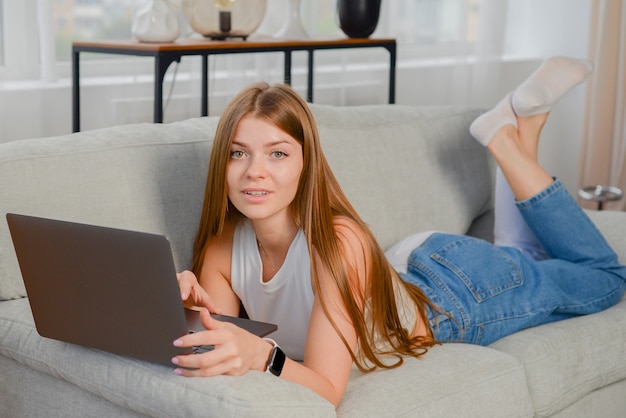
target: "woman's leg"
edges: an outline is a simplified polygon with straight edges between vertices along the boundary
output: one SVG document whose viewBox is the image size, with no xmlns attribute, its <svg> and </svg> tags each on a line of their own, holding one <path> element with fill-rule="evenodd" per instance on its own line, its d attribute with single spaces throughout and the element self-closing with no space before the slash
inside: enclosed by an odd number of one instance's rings
<svg viewBox="0 0 626 418">
<path fill-rule="evenodd" d="M 548 113 L 533 114 L 538 109 L 549 111 L 562 95 L 584 80 L 592 68 L 591 64 L 585 61 L 557 57 L 548 60 L 509 96 L 511 99 L 499 103 L 489 117 L 480 116 L 473 124 L 472 133 L 488 131 L 483 125 L 499 127 L 490 139 L 480 138 L 494 157 L 515 198 L 514 205 L 524 212 L 525 226 L 513 227 L 509 226 L 509 231 L 520 232 L 521 236 L 508 238 L 513 242 L 524 242 L 527 232 L 525 228 L 529 227 L 550 257 L 562 259 L 576 263 L 589 257 L 602 259 L 604 254 L 614 254 L 601 235 L 572 199 L 561 198 L 559 204 L 567 207 L 552 207 L 553 211 L 532 209 L 540 204 L 542 199 L 553 194 L 546 192 L 555 180 L 539 165 L 537 155 L 540 135 L 548 117 Z M 516 124 L 509 123 L 509 118 L 502 118 L 499 124 L 495 114 L 510 113 L 516 114 Z M 588 247 L 587 242 L 603 243 L 603 245 L 593 245 L 599 251 L 594 251 Z M 572 253 L 573 248 L 581 250 L 576 254 Z M 501 187 L 500 191 L 506 192 L 506 187 Z M 518 112 L 529 115 L 520 117 Z M 567 217 L 562 214 L 572 212 Z M 536 217 L 534 213 L 542 213 Z"/>
<path fill-rule="evenodd" d="M 560 98 L 572 88 L 582 82 L 590 73 L 592 66 L 590 62 L 562 57 L 555 57 L 547 60 L 523 83 L 510 96 L 511 111 L 516 115 L 516 125 L 507 124 L 503 126 L 485 144 L 498 163 L 500 170 L 517 202 L 512 204 L 518 206 L 518 202 L 525 201 L 540 193 L 553 183 L 553 179 L 538 163 L 538 145 L 541 132 L 548 118 L 548 113 Z M 507 230 L 519 233 L 517 237 L 509 235 L 510 241 L 519 243 L 518 247 L 524 251 L 524 244 L 533 244 L 533 232 L 527 231 L 528 225 L 521 225 L 516 228 L 509 225 Z M 508 220 L 516 221 L 516 214 L 507 202 L 497 196 L 496 201 L 500 201 L 499 208 L 513 213 Z M 506 194 L 507 190 L 500 177 L 500 192 Z M 530 229 L 548 230 L 542 224 Z M 486 123 L 479 118 L 475 123 Z M 537 248 L 541 249 L 542 245 L 537 242 Z M 550 254 L 554 257 L 559 255 Z"/>
<path fill-rule="evenodd" d="M 537 192 L 552 181 L 547 173 L 532 174 L 537 171 L 537 156 L 539 135 L 547 117 L 547 113 L 562 96 L 586 78 L 592 69 L 591 62 L 563 57 L 552 57 L 546 61 L 525 81 L 512 93 L 508 95 L 492 110 L 482 115 L 470 127 L 471 134 L 479 141 L 503 160 L 498 162 L 502 164 L 516 183 L 516 189 L 527 185 L 526 173 L 530 173 L 529 180 L 539 180 L 538 185 L 522 191 L 519 196 L 514 196 L 502 170 L 498 168 L 496 177 L 494 238 L 496 245 L 516 247 L 536 259 L 546 259 L 547 255 L 532 231 L 527 226 L 515 204 L 515 197 L 526 198 Z M 502 143 L 498 135 L 500 130 L 511 133 L 507 126 L 517 127 L 517 132 L 514 136 L 513 152 L 525 154 L 514 156 L 517 160 L 512 166 L 507 157 L 511 157 L 511 144 L 491 144 L 492 139 Z M 519 176 L 516 171 L 526 171 Z"/>
<path fill-rule="evenodd" d="M 435 311 L 429 311 L 429 322 L 436 338 L 443 342 L 463 342 L 485 345 L 523 329 L 547 323 L 602 311 L 619 302 L 626 289 L 626 267 L 620 263 L 617 256 L 601 234 L 558 179 L 529 199 L 516 203 L 526 222 L 551 257 L 550 259 L 538 261 L 515 248 L 495 246 L 479 239 L 441 234 L 435 234 L 411 254 L 404 279 L 419 286 L 435 305 L 451 316 L 443 315 Z"/>
<path fill-rule="evenodd" d="M 524 328 L 571 317 L 601 311 L 619 301 L 626 287 L 626 270 L 601 234 L 559 181 L 552 178 L 537 162 L 537 153 L 539 136 L 548 116 L 547 112 L 558 99 L 550 85 L 550 77 L 544 72 L 535 72 L 542 76 L 522 85 L 531 85 L 534 92 L 540 91 L 551 92 L 543 104 L 535 101 L 525 108 L 522 93 L 515 104 L 526 117 L 507 107 L 508 100 L 501 101 L 495 109 L 476 119 L 471 130 L 473 135 L 488 148 L 498 163 L 515 197 L 515 204 L 526 223 L 552 259 L 542 261 L 534 261 L 511 248 L 491 249 L 467 240 L 464 244 L 457 240 L 441 246 L 433 240 L 431 248 L 423 248 L 425 252 L 434 251 L 426 258 L 413 258 L 412 267 L 423 276 L 428 275 L 427 288 L 443 290 L 431 292 L 437 295 L 454 295 L 448 299 L 444 297 L 444 308 L 454 312 L 454 317 L 465 333 L 464 341 L 485 344 Z M 568 89 L 563 88 L 562 80 L 570 80 L 569 89 L 581 81 L 580 76 L 570 77 L 560 58 L 558 67 L 563 74 L 551 74 L 563 95 Z M 570 71 L 577 74 L 588 74 L 589 66 L 572 59 Z M 438 271 L 435 264 L 449 268 L 450 275 Z M 472 267 L 490 265 L 489 271 Z M 510 113 L 516 114 L 515 124 L 510 121 Z M 490 138 L 479 135 L 494 132 Z M 537 109 L 543 109 L 544 113 L 533 113 Z M 542 66 L 551 70 L 554 66 Z M 500 118 L 496 115 L 508 115 Z"/>
<path fill-rule="evenodd" d="M 449 315 L 429 310 L 429 321 L 436 339 L 485 345 L 510 334 L 537 325 L 600 311 L 618 303 L 626 289 L 626 267 L 620 264 L 617 256 L 597 229 L 559 181 L 552 178 L 537 162 L 537 153 L 539 136 L 554 103 L 573 86 L 584 80 L 591 66 L 583 61 L 557 58 L 549 60 L 510 96 L 501 102 L 492 110 L 480 116 L 472 125 L 471 132 L 494 156 L 515 197 L 514 203 L 528 226 L 551 258 L 538 261 L 515 248 L 495 246 L 478 239 L 440 234 L 433 235 L 411 253 L 404 279 L 419 286 L 433 303 Z"/>
<path fill-rule="evenodd" d="M 511 189 L 500 168 L 497 168 L 495 183 L 495 211 L 494 234 L 494 243 L 496 246 L 517 248 L 529 256 L 536 260 L 543 260 L 549 258 L 542 246 L 522 216 L 516 204 L 515 198 Z"/>
</svg>

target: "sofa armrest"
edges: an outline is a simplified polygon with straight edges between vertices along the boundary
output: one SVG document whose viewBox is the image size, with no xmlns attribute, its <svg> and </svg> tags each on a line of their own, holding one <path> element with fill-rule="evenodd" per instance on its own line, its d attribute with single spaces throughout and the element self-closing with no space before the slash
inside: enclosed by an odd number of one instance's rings
<svg viewBox="0 0 626 418">
<path fill-rule="evenodd" d="M 618 211 L 608 211 L 584 210 L 602 233 L 619 257 L 621 263 L 626 265 L 626 212 Z"/>
</svg>

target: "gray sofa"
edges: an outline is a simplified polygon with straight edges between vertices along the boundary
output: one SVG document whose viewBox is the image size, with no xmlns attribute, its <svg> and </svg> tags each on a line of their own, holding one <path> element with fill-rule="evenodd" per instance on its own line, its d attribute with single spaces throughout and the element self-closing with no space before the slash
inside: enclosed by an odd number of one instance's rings
<svg viewBox="0 0 626 418">
<path fill-rule="evenodd" d="M 626 301 L 602 313 L 526 330 L 485 347 L 456 344 L 435 347 L 423 360 L 408 359 L 403 367 L 364 375 L 354 369 L 344 398 L 337 410 L 310 390 L 263 373 L 251 372 L 242 377 L 185 378 L 174 375 L 169 368 L 42 338 L 35 330 L 4 216 L 7 211 L 165 234 L 171 239 L 178 270 L 189 267 L 191 246 L 200 210 L 209 150 L 217 118 L 209 117 L 168 124 L 137 124 L 90 131 L 66 136 L 17 141 L 0 145 L 0 352 L 0 415 L 11 417 L 139 417 L 209 417 L 381 417 L 404 416 L 443 417 L 622 417 L 626 415 Z M 349 197 L 386 247 L 411 232 L 434 229 L 455 233 L 468 233 L 488 239 L 492 216 L 493 163 L 485 150 L 468 135 L 468 127 L 479 111 L 459 108 L 418 108 L 388 105 L 349 107 L 313 106 L 327 156 Z M 622 257 L 626 260 L 626 213 L 589 212 Z"/>
</svg>

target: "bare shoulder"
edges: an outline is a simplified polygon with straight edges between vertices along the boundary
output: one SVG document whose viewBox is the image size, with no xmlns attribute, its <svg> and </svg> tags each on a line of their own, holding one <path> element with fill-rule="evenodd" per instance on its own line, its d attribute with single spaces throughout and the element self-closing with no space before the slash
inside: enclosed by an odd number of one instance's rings
<svg viewBox="0 0 626 418">
<path fill-rule="evenodd" d="M 369 248 L 369 240 L 368 235 L 358 223 L 352 219 L 344 216 L 336 216 L 333 221 L 335 232 L 340 243 L 344 250 L 360 253 L 361 255 L 364 250 Z"/>
<path fill-rule="evenodd" d="M 372 265 L 372 257 L 370 239 L 368 234 L 355 220 L 342 216 L 336 216 L 333 221 L 339 244 L 342 258 L 346 264 L 348 274 L 348 278 L 354 290 L 360 289 L 360 294 L 364 296 L 368 281 L 367 279 L 369 271 Z"/>
</svg>

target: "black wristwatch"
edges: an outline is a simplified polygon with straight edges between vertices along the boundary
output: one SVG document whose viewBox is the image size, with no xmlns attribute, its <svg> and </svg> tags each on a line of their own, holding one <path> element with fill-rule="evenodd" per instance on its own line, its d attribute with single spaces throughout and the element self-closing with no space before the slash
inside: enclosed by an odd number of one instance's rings
<svg viewBox="0 0 626 418">
<path fill-rule="evenodd" d="M 267 373 L 270 373 L 276 376 L 280 376 L 286 359 L 286 355 L 274 340 L 265 337 L 265 340 L 275 345 L 270 354 L 267 365 L 266 370 Z"/>
</svg>

